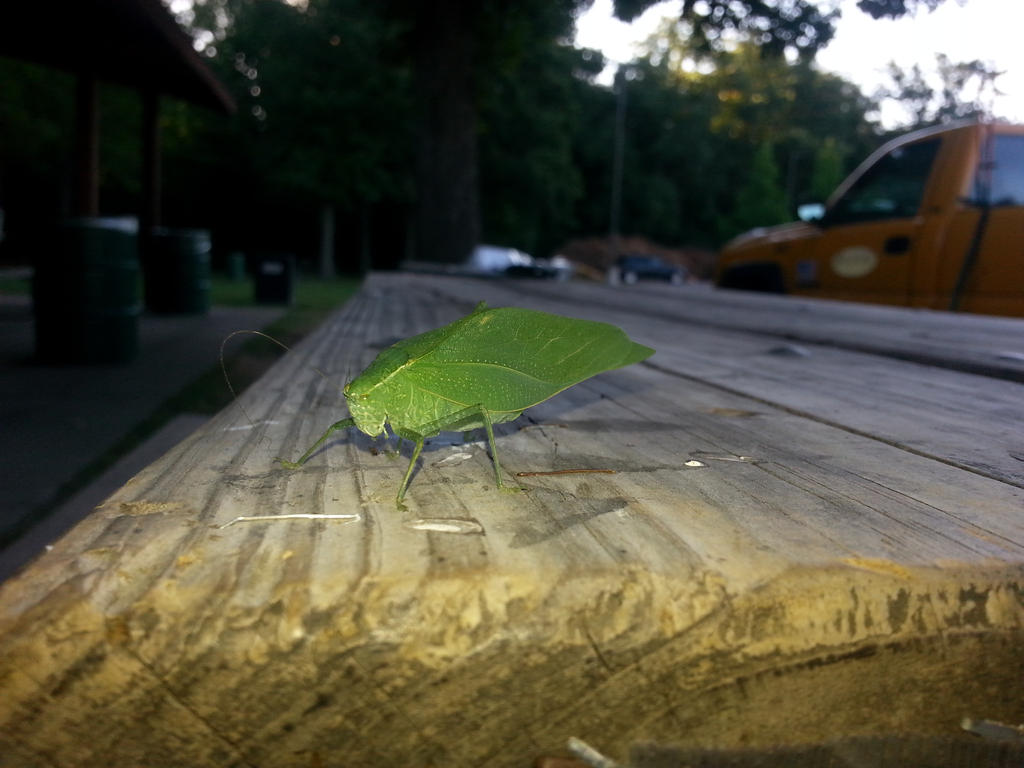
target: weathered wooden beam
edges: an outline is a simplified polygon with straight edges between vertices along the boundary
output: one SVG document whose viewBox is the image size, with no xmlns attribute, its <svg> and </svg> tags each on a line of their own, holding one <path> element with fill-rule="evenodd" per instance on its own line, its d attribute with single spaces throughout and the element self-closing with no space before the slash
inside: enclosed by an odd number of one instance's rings
<svg viewBox="0 0 1024 768">
<path fill-rule="evenodd" d="M 746 382 L 736 382 L 759 334 L 740 339 L 650 316 L 649 307 L 666 300 L 657 290 L 622 294 L 586 286 L 523 286 L 415 275 L 373 275 L 359 295 L 227 410 L 129 483 L 24 573 L 0 587 L 0 752 L 21 765 L 526 765 L 537 755 L 560 753 L 571 735 L 620 760 L 641 740 L 692 748 L 807 744 L 895 733 L 957 738 L 963 716 L 1014 723 L 1024 719 L 1018 681 L 1024 670 L 1024 493 L 1005 468 L 986 473 L 983 446 L 962 466 L 947 460 L 939 409 L 921 406 L 945 396 L 924 386 L 934 370 L 922 368 L 903 406 L 927 414 L 931 432 L 902 439 L 880 434 L 885 419 L 859 420 L 879 399 L 886 414 L 900 410 L 897 385 L 828 412 L 824 395 L 843 363 L 825 354 L 793 359 L 768 354 L 773 366 L 803 364 L 788 374 L 792 390 L 809 392 L 807 407 L 796 408 L 771 365 Z M 401 511 L 393 499 L 406 465 L 362 434 L 340 435 L 296 472 L 277 468 L 274 456 L 294 457 L 344 411 L 340 386 L 393 340 L 455 319 L 479 300 L 608 318 L 659 351 L 648 363 L 611 372 L 572 388 L 496 430 L 503 467 L 518 476 L 522 494 L 497 493 L 484 443 L 446 434 L 428 444 Z M 353 513 L 358 520 L 281 520 L 224 526 L 238 516 Z M 873 360 L 896 379 L 915 375 L 907 362 Z M 979 407 L 979 421 L 998 417 Z"/>
<path fill-rule="evenodd" d="M 604 310 L 619 307 L 638 315 L 684 323 L 696 330 L 715 329 L 732 330 L 785 340 L 807 342 L 1014 381 L 1024 382 L 1024 344 L 1020 332 L 1020 319 L 903 308 L 696 287 L 686 291 L 659 286 L 640 286 L 615 292 L 597 283 L 573 284 L 572 304 L 597 306 Z M 562 291 L 558 284 L 538 283 L 521 286 L 525 293 L 557 302 Z"/>
<path fill-rule="evenodd" d="M 743 304 L 744 294 L 654 286 L 613 291 L 587 283 L 571 288 L 573 314 L 623 325 L 660 352 L 648 363 L 685 381 L 697 381 L 848 430 L 883 440 L 942 461 L 1024 487 L 1024 451 L 1018 426 L 1024 422 L 1024 390 L 1016 379 L 1024 374 L 1024 320 L 962 315 L 797 299 L 794 306 L 784 297 L 750 295 L 749 307 Z M 478 291 L 498 306 L 504 302 L 552 310 L 563 290 L 547 282 L 479 283 Z M 440 281 L 450 295 L 471 290 L 472 281 Z M 962 372 L 988 364 L 1006 368 L 987 376 Z M 903 358 L 932 359 L 931 365 Z"/>
</svg>

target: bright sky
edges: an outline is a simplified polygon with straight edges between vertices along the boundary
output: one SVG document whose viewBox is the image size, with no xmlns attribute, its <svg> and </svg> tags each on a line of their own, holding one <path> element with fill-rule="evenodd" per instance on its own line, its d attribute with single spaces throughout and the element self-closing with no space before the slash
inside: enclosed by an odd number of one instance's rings
<svg viewBox="0 0 1024 768">
<path fill-rule="evenodd" d="M 1024 0 L 947 0 L 934 12 L 918 11 L 917 15 L 898 20 L 875 20 L 857 9 L 855 0 L 838 0 L 842 13 L 835 37 L 828 47 L 819 53 L 817 61 L 823 69 L 837 73 L 858 84 L 870 96 L 879 85 L 887 82 L 884 72 L 888 61 L 893 60 L 906 69 L 918 62 L 925 73 L 934 70 L 936 52 L 945 53 L 955 62 L 979 59 L 1007 72 L 996 82 L 1003 93 L 996 101 L 995 112 L 998 116 L 1024 123 L 1024 65 L 1017 65 L 1021 58 L 1021 31 L 1024 27 Z M 601 49 L 608 58 L 618 62 L 628 61 L 636 55 L 636 46 L 654 32 L 664 17 L 678 17 L 681 0 L 669 0 L 659 3 L 629 26 L 612 17 L 612 0 L 594 0 L 593 7 L 578 20 L 576 40 L 577 45 Z M 883 122 L 891 122 L 892 114 L 883 114 Z"/>
</svg>

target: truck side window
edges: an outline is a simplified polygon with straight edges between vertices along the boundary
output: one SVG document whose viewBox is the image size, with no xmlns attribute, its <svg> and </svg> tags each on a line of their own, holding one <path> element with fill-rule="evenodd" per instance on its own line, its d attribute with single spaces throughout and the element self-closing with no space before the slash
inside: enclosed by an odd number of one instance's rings
<svg viewBox="0 0 1024 768">
<path fill-rule="evenodd" d="M 993 206 L 1017 206 L 1024 205 L 1024 135 L 997 134 L 994 138 L 990 167 L 991 174 L 986 174 L 984 168 L 980 169 L 975 179 L 974 188 L 975 199 L 983 202 L 986 198 L 986 181 L 990 187 L 990 195 L 988 199 Z"/>
<path fill-rule="evenodd" d="M 827 223 L 831 225 L 871 221 L 894 218 L 908 218 L 917 215 L 921 200 L 941 139 L 932 138 L 894 149 L 870 167 L 832 207 L 827 214 Z"/>
</svg>

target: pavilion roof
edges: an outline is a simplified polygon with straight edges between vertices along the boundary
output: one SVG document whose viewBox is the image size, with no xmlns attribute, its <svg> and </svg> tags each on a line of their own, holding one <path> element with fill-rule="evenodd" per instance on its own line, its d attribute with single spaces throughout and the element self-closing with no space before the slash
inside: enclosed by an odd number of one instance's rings
<svg viewBox="0 0 1024 768">
<path fill-rule="evenodd" d="M 195 50 L 190 39 L 159 0 L 19 0 L 0 4 L 0 56 L 22 59 L 77 73 L 92 73 L 99 79 L 144 90 L 153 90 L 222 112 L 231 112 L 235 109 L 232 97 Z"/>
</svg>

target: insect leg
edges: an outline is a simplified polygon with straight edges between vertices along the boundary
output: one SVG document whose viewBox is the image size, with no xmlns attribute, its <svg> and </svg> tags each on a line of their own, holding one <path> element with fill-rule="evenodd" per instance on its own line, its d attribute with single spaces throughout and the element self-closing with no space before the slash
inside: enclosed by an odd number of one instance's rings
<svg viewBox="0 0 1024 768">
<path fill-rule="evenodd" d="M 414 439 L 415 447 L 412 456 L 398 493 L 396 501 L 400 506 L 403 499 L 413 471 L 416 462 L 422 450 L 424 443 L 424 437 L 418 436 Z"/>
<path fill-rule="evenodd" d="M 502 482 L 500 465 L 496 449 L 491 418 L 489 413 L 482 404 L 476 404 L 446 415 L 444 418 L 418 425 L 414 430 L 402 425 L 390 424 L 398 437 L 415 442 L 415 449 L 400 490 L 398 500 L 400 506 L 411 477 L 416 460 L 419 456 L 426 438 L 437 434 L 441 431 L 455 431 L 457 426 L 469 423 L 475 424 L 482 423 L 487 433 L 492 461 L 495 471 L 497 487 L 502 490 L 512 492 L 522 490 L 517 486 L 507 486 Z"/>
<path fill-rule="evenodd" d="M 494 467 L 497 487 L 501 490 L 512 492 L 520 491 L 520 488 L 516 486 L 507 486 L 502 482 L 500 465 L 496 448 L 491 419 L 486 409 L 482 405 L 478 407 L 487 435 L 491 452 L 492 463 Z"/>
<path fill-rule="evenodd" d="M 277 460 L 284 468 L 291 469 L 296 469 L 302 466 L 305 462 L 327 439 L 330 435 L 339 430 L 354 427 L 355 423 L 353 418 L 346 418 L 331 425 L 325 432 L 297 461 L 293 462 L 278 458 Z"/>
</svg>

